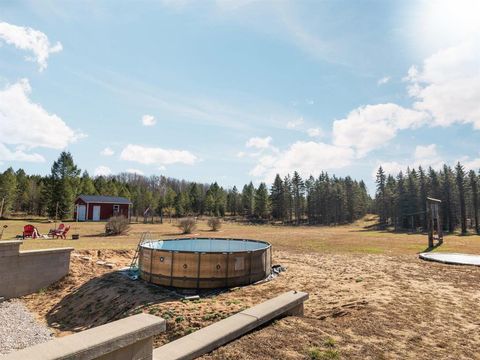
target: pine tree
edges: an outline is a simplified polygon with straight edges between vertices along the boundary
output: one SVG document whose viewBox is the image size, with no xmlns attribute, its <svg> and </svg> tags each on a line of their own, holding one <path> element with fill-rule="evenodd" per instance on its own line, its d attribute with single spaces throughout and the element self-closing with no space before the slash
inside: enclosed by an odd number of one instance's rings
<svg viewBox="0 0 480 360">
<path fill-rule="evenodd" d="M 455 183 L 453 179 L 453 173 L 450 167 L 444 165 L 442 173 L 442 203 L 444 223 L 446 228 L 448 232 L 453 233 L 456 225 L 454 196 L 455 192 Z"/>
<path fill-rule="evenodd" d="M 354 186 L 353 181 L 348 175 L 345 179 L 345 183 L 346 205 L 346 218 L 347 222 L 353 222 L 355 218 L 355 194 L 353 186 Z"/>
<path fill-rule="evenodd" d="M 387 200 L 385 195 L 386 177 L 385 173 L 382 167 L 380 166 L 377 172 L 376 177 L 376 198 L 375 196 L 376 202 L 377 212 L 379 215 L 379 219 L 381 224 L 385 224 L 387 221 Z"/>
<path fill-rule="evenodd" d="M 242 206 L 241 195 L 240 195 L 236 186 L 233 186 L 233 188 L 227 192 L 227 210 L 230 214 L 231 215 L 236 216 L 240 213 L 242 213 Z"/>
<path fill-rule="evenodd" d="M 248 183 L 250 184 L 244 186 L 242 192 L 242 206 L 244 210 L 244 215 L 248 217 L 252 216 L 254 214 L 255 204 L 255 189 L 252 182 Z"/>
<path fill-rule="evenodd" d="M 291 223 L 293 219 L 293 201 L 292 184 L 290 175 L 288 174 L 284 179 L 283 183 L 284 185 L 284 191 L 283 191 L 285 198 L 285 206 L 287 214 L 288 222 Z"/>
<path fill-rule="evenodd" d="M 102 195 L 109 196 L 118 196 L 118 192 L 116 184 L 112 179 L 111 179 L 106 182 L 106 185 L 103 191 Z"/>
<path fill-rule="evenodd" d="M 42 215 L 41 196 L 42 192 L 43 184 L 42 178 L 38 176 L 30 176 L 27 180 L 27 185 L 25 198 L 26 204 L 26 210 L 28 214 Z"/>
<path fill-rule="evenodd" d="M 189 201 L 190 201 L 187 193 L 185 192 L 179 192 L 176 196 L 174 202 L 176 216 L 180 217 L 188 215 L 189 207 Z"/>
<path fill-rule="evenodd" d="M 305 191 L 305 185 L 298 172 L 293 173 L 291 185 L 292 183 L 293 204 L 295 213 L 295 217 L 297 225 L 300 224 L 301 219 L 303 212 L 303 199 Z"/>
<path fill-rule="evenodd" d="M 172 214 L 174 207 L 175 203 L 175 199 L 177 195 L 175 191 L 169 186 L 168 188 L 167 186 L 166 192 L 159 206 L 161 206 L 160 211 L 161 212 L 165 209 L 169 215 L 170 221 L 171 223 Z"/>
<path fill-rule="evenodd" d="M 78 191 L 80 169 L 74 164 L 73 158 L 69 152 L 62 152 L 57 161 L 54 162 L 51 171 L 51 182 L 49 198 L 48 213 L 50 217 L 56 217 L 60 219 L 68 218 L 72 213 L 75 197 Z"/>
<path fill-rule="evenodd" d="M 102 195 L 106 195 L 107 189 L 107 181 L 105 177 L 103 176 L 96 176 L 93 181 L 95 188 L 97 194 Z"/>
<path fill-rule="evenodd" d="M 479 197 L 478 182 L 478 178 L 474 171 L 470 169 L 469 176 L 469 180 L 471 191 L 472 198 L 473 212 L 473 216 L 475 223 L 475 230 L 477 234 L 480 234 L 479 215 Z"/>
<path fill-rule="evenodd" d="M 27 193 L 28 177 L 23 169 L 18 169 L 15 174 L 16 180 L 16 194 L 13 208 L 17 212 L 23 211 L 27 211 L 27 198 L 28 194 Z"/>
<path fill-rule="evenodd" d="M 0 217 L 10 213 L 13 208 L 17 194 L 16 189 L 17 184 L 15 171 L 10 167 L 0 175 Z M 3 201 L 3 209 L 1 207 Z"/>
<path fill-rule="evenodd" d="M 458 162 L 455 169 L 456 175 L 456 182 L 458 191 L 460 208 L 460 212 L 461 234 L 466 236 L 467 232 L 467 222 L 466 213 L 465 190 L 465 173 L 462 165 Z"/>
<path fill-rule="evenodd" d="M 407 216 L 409 212 L 409 201 L 406 184 L 405 183 L 405 179 L 402 172 L 400 172 L 397 177 L 396 181 L 397 187 L 397 192 L 396 211 L 397 219 L 396 223 L 398 227 L 403 228 L 408 228 L 408 221 Z"/>
<path fill-rule="evenodd" d="M 206 194 L 205 208 L 211 215 L 216 216 L 224 216 L 225 212 L 226 202 L 225 192 L 216 182 L 211 185 Z"/>
<path fill-rule="evenodd" d="M 80 186 L 79 195 L 95 195 L 96 191 L 95 186 L 92 180 L 87 171 L 84 171 L 80 180 Z"/>
<path fill-rule="evenodd" d="M 189 196 L 190 202 L 190 206 L 194 214 L 200 214 L 202 211 L 202 204 L 203 196 L 202 191 L 200 187 L 197 183 L 193 183 L 190 185 Z"/>
<path fill-rule="evenodd" d="M 305 182 L 306 200 L 306 214 L 309 224 L 315 224 L 318 219 L 318 212 L 317 208 L 318 204 L 316 187 L 317 183 L 314 177 L 310 176 Z"/>
<path fill-rule="evenodd" d="M 422 214 L 420 218 L 421 220 L 421 226 L 423 229 L 427 229 L 427 222 L 426 203 L 428 195 L 428 187 L 427 178 L 425 172 L 421 166 L 419 168 L 418 174 L 419 174 L 418 178 L 419 190 L 418 188 L 419 194 L 419 210 Z"/>
<path fill-rule="evenodd" d="M 269 198 L 268 190 L 266 184 L 262 182 L 257 189 L 255 193 L 255 213 L 254 211 L 255 216 L 260 218 L 263 219 L 268 218 L 269 213 L 270 209 Z"/>
<path fill-rule="evenodd" d="M 397 183 L 395 179 L 392 175 L 388 175 L 387 178 L 385 188 L 385 207 L 386 205 L 385 212 L 387 220 L 391 220 L 389 222 L 390 225 L 394 225 L 395 229 L 397 229 L 399 225 L 398 221 L 399 221 L 398 217 L 396 204 L 398 199 L 397 198 Z"/>
<path fill-rule="evenodd" d="M 121 185 L 119 190 L 118 192 L 118 196 L 126 198 L 130 200 L 131 198 L 131 194 L 127 187 L 125 185 Z"/>
<path fill-rule="evenodd" d="M 358 213 L 356 216 L 356 220 L 364 216 L 370 211 L 372 200 L 369 194 L 368 193 L 366 185 L 363 180 L 361 180 L 358 185 L 360 194 L 359 196 L 359 200 L 357 205 Z"/>
<path fill-rule="evenodd" d="M 283 181 L 278 173 L 275 178 L 274 182 L 271 188 L 271 196 L 270 194 L 272 214 L 273 219 L 283 221 L 286 216 L 285 195 L 284 190 L 285 192 Z"/>
<path fill-rule="evenodd" d="M 411 171 L 407 168 L 407 194 L 408 198 L 407 213 L 409 218 L 408 222 L 412 230 L 416 228 L 417 223 L 416 219 L 418 218 L 419 210 L 418 187 L 418 183 L 417 174 L 414 168 Z"/>
</svg>

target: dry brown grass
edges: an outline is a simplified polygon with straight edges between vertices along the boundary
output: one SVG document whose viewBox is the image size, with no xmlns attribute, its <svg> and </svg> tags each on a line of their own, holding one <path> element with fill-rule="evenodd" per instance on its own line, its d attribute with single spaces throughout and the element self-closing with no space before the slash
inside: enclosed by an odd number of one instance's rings
<svg viewBox="0 0 480 360">
<path fill-rule="evenodd" d="M 195 233 L 188 236 L 207 237 L 232 237 L 265 240 L 271 242 L 275 249 L 328 253 L 363 253 L 397 255 L 404 254 L 414 254 L 424 250 L 427 245 L 426 234 L 409 234 L 370 230 L 367 228 L 373 224 L 373 217 L 349 225 L 333 227 L 301 226 L 296 227 L 261 225 L 244 225 L 224 222 L 221 231 L 212 233 L 206 221 L 199 221 Z M 103 236 L 105 222 L 69 223 L 70 227 L 69 239 L 74 232 L 80 234 L 80 240 L 27 239 L 21 247 L 26 250 L 69 246 L 79 250 L 106 249 L 135 249 L 142 232 L 150 232 L 153 238 L 164 239 L 183 236 L 175 221 L 167 222 L 163 224 L 133 224 L 128 234 L 119 236 L 107 237 Z M 445 237 L 445 243 L 435 251 L 474 253 L 480 253 L 480 236 L 466 236 L 450 235 Z M 4 234 L 4 239 L 9 239 L 22 232 L 23 227 L 27 221 L 0 221 L 0 223 L 9 225 Z M 42 234 L 47 232 L 54 224 L 39 222 L 29 222 L 37 227 Z"/>
<path fill-rule="evenodd" d="M 471 359 L 477 356 L 480 345 L 478 304 L 480 300 L 480 267 L 443 265 L 419 260 L 417 254 L 426 248 L 427 235 L 410 235 L 368 230 L 370 220 L 339 227 L 305 227 L 253 226 L 225 223 L 221 231 L 213 234 L 205 222 L 200 222 L 195 236 L 237 237 L 266 240 L 272 243 L 274 262 L 287 266 L 287 271 L 275 280 L 259 285 L 244 287 L 194 301 L 183 301 L 164 288 L 151 286 L 141 281 L 133 282 L 114 270 L 128 264 L 141 233 L 148 230 L 158 239 L 182 236 L 175 224 L 133 224 L 129 235 L 114 237 L 99 237 L 105 223 L 71 223 L 73 231 L 81 235 L 80 240 L 25 240 L 23 249 L 65 246 L 72 246 L 77 249 L 72 256 L 71 273 L 62 281 L 43 291 L 25 298 L 26 305 L 61 335 L 95 326 L 139 312 L 154 314 L 167 318 L 167 332 L 156 337 L 155 342 L 158 346 L 290 289 L 302 290 L 310 293 L 310 299 L 305 303 L 305 318 L 288 317 L 277 321 L 207 355 L 205 359 L 308 359 L 314 349 L 320 356 L 337 354 L 340 358 L 365 359 Z M 450 235 L 437 251 L 451 251 L 480 254 L 480 237 Z M 7 237 L 20 233 L 24 222 L 11 221 Z M 95 263 L 99 258 L 117 264 L 113 271 Z M 36 224 L 42 232 L 48 231 L 50 224 Z"/>
</svg>

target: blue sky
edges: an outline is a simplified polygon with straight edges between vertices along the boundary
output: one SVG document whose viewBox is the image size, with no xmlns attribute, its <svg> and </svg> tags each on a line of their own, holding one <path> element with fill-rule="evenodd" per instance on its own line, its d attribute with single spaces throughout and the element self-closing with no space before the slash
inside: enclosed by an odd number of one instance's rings
<svg viewBox="0 0 480 360">
<path fill-rule="evenodd" d="M 80 167 L 93 175 L 133 171 L 147 175 L 158 174 L 204 182 L 216 181 L 226 186 L 240 186 L 249 181 L 270 181 L 276 172 L 284 173 L 298 170 L 304 176 L 322 171 L 364 179 L 372 188 L 373 174 L 380 163 L 392 174 L 410 165 L 437 166 L 462 160 L 467 168 L 480 169 L 479 133 L 480 129 L 480 27 L 475 17 L 480 8 L 475 0 L 447 1 L 263 1 L 241 0 L 211 1 L 163 1 L 86 1 L 82 3 L 53 1 L 9 1 L 0 3 L 0 170 L 21 167 L 31 173 L 46 174 L 62 149 L 69 150 Z"/>
</svg>

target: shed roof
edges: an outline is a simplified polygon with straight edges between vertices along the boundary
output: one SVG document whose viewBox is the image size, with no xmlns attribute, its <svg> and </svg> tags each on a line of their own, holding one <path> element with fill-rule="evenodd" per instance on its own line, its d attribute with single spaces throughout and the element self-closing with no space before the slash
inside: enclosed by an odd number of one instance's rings
<svg viewBox="0 0 480 360">
<path fill-rule="evenodd" d="M 132 204 L 130 200 L 126 198 L 122 197 L 109 196 L 95 195 L 80 195 L 76 200 L 80 199 L 87 203 L 106 203 L 125 204 Z"/>
</svg>

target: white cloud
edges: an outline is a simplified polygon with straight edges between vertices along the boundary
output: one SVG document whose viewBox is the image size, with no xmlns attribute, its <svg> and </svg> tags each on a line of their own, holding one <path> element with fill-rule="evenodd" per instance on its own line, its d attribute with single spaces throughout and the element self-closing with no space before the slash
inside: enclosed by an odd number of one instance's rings
<svg viewBox="0 0 480 360">
<path fill-rule="evenodd" d="M 140 170 L 136 169 L 134 169 L 130 168 L 125 171 L 128 173 L 142 175 L 144 175 L 144 172 Z"/>
<path fill-rule="evenodd" d="M 383 85 L 388 83 L 391 79 L 391 77 L 389 76 L 385 76 L 381 78 L 377 81 L 377 85 Z"/>
<path fill-rule="evenodd" d="M 121 152 L 120 157 L 123 160 L 136 162 L 148 165 L 154 164 L 159 165 L 167 165 L 177 163 L 181 163 L 191 165 L 197 161 L 197 157 L 188 151 L 184 150 L 179 150 L 165 149 L 157 147 L 144 147 L 146 146 L 128 144 Z"/>
<path fill-rule="evenodd" d="M 395 104 L 380 104 L 361 107 L 351 112 L 346 119 L 336 120 L 333 126 L 334 144 L 353 147 L 357 152 L 358 157 L 364 156 L 369 152 L 382 146 L 394 138 L 400 130 L 410 129 L 425 125 L 448 127 L 455 123 L 472 124 L 475 130 L 480 128 L 480 38 L 478 31 L 464 37 L 461 43 L 439 51 L 425 59 L 421 67 L 411 66 L 406 77 L 408 94 L 415 101 L 410 108 L 405 108 Z M 432 151 L 427 149 L 420 147 L 419 151 Z M 478 29 L 478 21 L 475 25 Z M 379 83 L 383 83 L 382 78 Z"/>
<path fill-rule="evenodd" d="M 323 132 L 322 129 L 317 127 L 318 128 L 311 128 L 307 129 L 307 132 L 308 136 L 313 137 L 319 137 L 323 136 Z"/>
<path fill-rule="evenodd" d="M 264 138 L 257 137 L 253 137 L 249 139 L 246 143 L 246 147 L 249 148 L 265 149 L 270 147 L 271 145 L 272 137 L 269 136 Z"/>
<path fill-rule="evenodd" d="M 36 162 L 44 162 L 45 158 L 41 155 L 36 153 L 26 153 L 20 149 L 16 149 L 15 151 L 12 151 L 5 146 L 4 144 L 0 143 L 0 161 L 13 161 Z"/>
<path fill-rule="evenodd" d="M 142 116 L 142 124 L 145 126 L 154 126 L 156 123 L 157 122 L 154 116 L 146 114 Z"/>
<path fill-rule="evenodd" d="M 286 150 L 274 155 L 268 155 L 260 157 L 256 166 L 250 171 L 250 175 L 257 177 L 261 177 L 266 181 L 272 181 L 276 173 L 283 175 L 297 171 L 303 176 L 315 175 L 319 173 L 323 170 L 338 169 L 349 165 L 354 157 L 354 151 L 347 147 L 341 147 L 319 142 L 304 142 L 300 141 L 293 144 Z"/>
<path fill-rule="evenodd" d="M 289 129 L 294 129 L 300 126 L 304 123 L 304 121 L 303 117 L 301 117 L 294 120 L 288 121 L 286 127 Z"/>
<path fill-rule="evenodd" d="M 443 126 L 448 126 L 454 123 L 472 123 L 475 129 L 480 129 L 480 39 L 465 41 L 459 45 L 442 50 L 427 58 L 420 69 L 413 67 L 409 70 L 407 78 L 409 82 L 409 93 L 416 101 L 413 106 L 417 110 L 429 112 L 433 119 L 432 125 Z"/>
<path fill-rule="evenodd" d="M 248 155 L 247 154 L 247 153 L 242 151 L 239 152 L 235 155 L 239 158 L 243 158 Z"/>
<path fill-rule="evenodd" d="M 395 176 L 402 171 L 404 171 L 407 169 L 408 165 L 394 161 L 389 161 L 385 162 L 379 162 L 373 169 L 371 174 L 372 178 L 372 179 L 376 179 L 376 175 L 379 167 L 381 166 L 385 173 L 385 174 Z"/>
<path fill-rule="evenodd" d="M 466 171 L 473 170 L 476 172 L 480 171 L 480 157 L 476 158 L 473 158 L 473 159 L 467 156 L 464 156 L 457 160 L 458 161 L 464 166 L 464 167 Z"/>
<path fill-rule="evenodd" d="M 418 127 L 425 124 L 428 118 L 425 113 L 418 111 L 404 108 L 398 105 L 390 103 L 385 104 L 369 105 L 358 108 L 350 112 L 346 118 L 341 120 L 335 120 L 333 124 L 333 130 L 334 144 L 338 146 L 351 147 L 355 149 L 357 153 L 357 157 L 363 157 L 369 152 L 382 146 L 395 137 L 399 130 Z"/>
<path fill-rule="evenodd" d="M 436 158 L 438 154 L 437 151 L 436 144 L 429 144 L 431 145 L 424 146 L 420 145 L 416 146 L 415 150 L 414 155 L 415 160 L 421 160 L 426 159 L 430 160 Z"/>
<path fill-rule="evenodd" d="M 381 165 L 386 174 L 389 174 L 395 176 L 401 171 L 405 172 L 408 167 L 413 168 L 423 167 L 425 170 L 429 167 L 436 169 L 440 169 L 443 164 L 442 158 L 439 155 L 437 149 L 436 144 L 432 144 L 424 146 L 422 145 L 417 145 L 413 153 L 413 158 L 407 161 L 402 162 L 392 161 L 383 162 L 379 162 L 372 172 L 372 178 L 375 178 L 379 166 Z"/>
<path fill-rule="evenodd" d="M 480 158 L 475 158 L 477 159 L 470 159 L 463 162 L 462 164 L 465 168 L 467 170 L 473 170 L 477 173 L 480 169 Z"/>
<path fill-rule="evenodd" d="M 114 150 L 109 147 L 104 148 L 101 152 L 101 155 L 106 156 L 113 156 L 115 152 L 114 151 Z"/>
<path fill-rule="evenodd" d="M 32 102 L 29 96 L 31 92 L 31 88 L 27 79 L 23 79 L 12 85 L 8 85 L 0 91 L 0 144 L 4 144 L 3 155 L 5 158 L 16 159 L 24 159 L 21 161 L 41 161 L 41 155 L 37 154 L 29 154 L 24 151 L 40 147 L 56 149 L 61 149 L 85 135 L 74 131 L 57 115 L 48 113 L 41 105 Z M 5 145 L 12 145 L 18 147 L 15 152 L 9 151 L 9 156 L 5 150 Z"/>
<path fill-rule="evenodd" d="M 107 176 L 112 175 L 112 171 L 109 167 L 105 166 L 98 166 L 95 170 L 94 172 L 94 176 Z"/>
<path fill-rule="evenodd" d="M 32 60 L 38 63 L 40 71 L 44 70 L 47 66 L 47 60 L 50 54 L 62 51 L 62 46 L 60 42 L 58 42 L 52 47 L 47 36 L 43 32 L 27 27 L 17 26 L 4 22 L 0 22 L 0 40 L 2 40 L 8 44 L 14 45 L 16 48 L 30 51 L 34 54 L 34 58 L 27 58 L 28 60 Z"/>
</svg>

